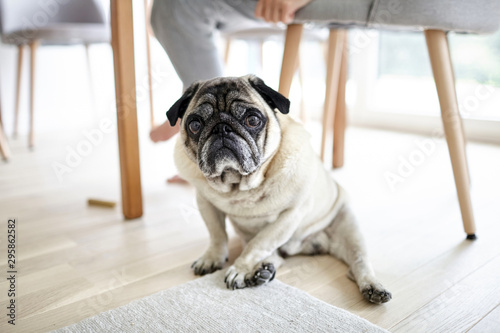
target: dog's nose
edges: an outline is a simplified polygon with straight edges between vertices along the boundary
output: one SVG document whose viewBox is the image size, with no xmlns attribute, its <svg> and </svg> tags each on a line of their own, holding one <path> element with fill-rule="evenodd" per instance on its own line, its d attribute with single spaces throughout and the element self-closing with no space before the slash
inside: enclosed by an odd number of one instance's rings
<svg viewBox="0 0 500 333">
<path fill-rule="evenodd" d="M 228 124 L 224 123 L 220 123 L 215 126 L 212 132 L 214 134 L 219 134 L 226 135 L 234 131 L 233 130 Z"/>
</svg>

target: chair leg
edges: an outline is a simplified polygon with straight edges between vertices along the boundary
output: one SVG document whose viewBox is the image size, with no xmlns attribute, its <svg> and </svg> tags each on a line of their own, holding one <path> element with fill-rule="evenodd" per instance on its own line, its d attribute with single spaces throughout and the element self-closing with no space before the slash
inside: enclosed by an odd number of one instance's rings
<svg viewBox="0 0 500 333">
<path fill-rule="evenodd" d="M 145 13 L 146 29 L 146 37 L 145 35 L 146 43 L 147 62 L 148 74 L 149 95 L 150 105 L 150 123 L 151 129 L 155 128 L 154 114 L 153 93 L 151 66 L 152 63 L 150 47 L 150 31 L 149 26 L 151 10 L 151 6 L 149 0 L 144 0 Z"/>
<path fill-rule="evenodd" d="M 259 42 L 259 61 L 260 69 L 258 69 L 262 72 L 264 72 L 264 58 L 265 60 L 264 53 L 264 44 L 265 40 L 263 39 L 262 38 Z"/>
<path fill-rule="evenodd" d="M 303 24 L 290 24 L 287 29 L 284 48 L 283 58 L 280 79 L 279 88 L 279 92 L 283 95 L 288 98 L 289 96 L 291 85 L 295 71 L 298 59 L 300 42 L 303 30 Z"/>
<path fill-rule="evenodd" d="M 465 232 L 467 233 L 467 239 L 476 239 L 475 233 L 476 231 L 470 194 L 468 170 L 465 149 L 465 137 L 459 112 L 455 88 L 453 70 L 450 58 L 449 48 L 445 32 L 438 30 L 426 30 L 425 35 L 432 68 L 439 99 L 444 130 L 449 150 L 462 217 Z"/>
<path fill-rule="evenodd" d="M 91 60 L 90 49 L 90 44 L 85 43 L 87 44 L 84 44 L 86 56 L 86 62 L 87 72 L 89 87 L 90 96 L 92 112 L 96 115 L 97 115 L 97 101 L 95 92 L 94 87 L 95 86 L 93 73 L 92 72 Z"/>
<path fill-rule="evenodd" d="M 20 44 L 22 45 L 18 45 L 18 52 L 17 75 L 16 90 L 15 109 L 14 120 L 13 137 L 17 137 L 18 133 L 18 123 L 20 107 L 20 103 L 21 81 L 22 73 L 23 57 L 24 45 Z"/>
<path fill-rule="evenodd" d="M 227 38 L 225 43 L 224 58 L 224 64 L 227 66 L 229 58 L 230 51 L 232 42 L 233 41 L 229 38 Z"/>
<path fill-rule="evenodd" d="M 3 130 L 3 125 L 2 127 L 0 123 L 0 153 L 3 159 L 7 161 L 10 157 L 10 151 L 5 134 Z"/>
<path fill-rule="evenodd" d="M 0 105 L 0 155 L 1 155 L 3 159 L 7 161 L 10 157 L 10 151 L 6 137 L 4 131 L 3 124 L 1 120 L 1 116 L 2 112 L 1 107 L 1 102 Z"/>
<path fill-rule="evenodd" d="M 341 60 L 339 81 L 337 99 L 336 108 L 334 117 L 333 132 L 334 137 L 333 144 L 333 151 L 332 168 L 339 168 L 343 166 L 344 162 L 344 145 L 345 139 L 346 117 L 346 111 L 345 92 L 347 79 L 348 63 L 348 39 L 346 34 L 344 38 L 344 42 Z"/>
<path fill-rule="evenodd" d="M 30 112 L 29 135 L 29 147 L 32 148 L 34 147 L 34 119 L 35 87 L 35 83 L 36 61 L 36 52 L 39 45 L 39 40 L 35 40 L 29 43 L 30 51 L 30 67 L 31 65 L 30 72 Z"/>
<path fill-rule="evenodd" d="M 320 158 L 324 161 L 326 138 L 328 131 L 328 126 L 333 123 L 335 113 L 335 109 L 340 73 L 340 67 L 345 34 L 345 30 L 335 29 L 330 30 L 328 45 L 328 55 L 326 79 L 326 87 L 324 108 L 322 125 L 323 125 L 322 133 Z"/>
<path fill-rule="evenodd" d="M 306 123 L 307 119 L 307 114 L 305 108 L 305 98 L 304 81 L 304 77 L 302 67 L 300 53 L 297 58 L 297 63 L 296 68 L 298 72 L 298 76 L 300 85 L 301 92 L 300 111 L 299 116 L 300 114 L 300 118 L 303 123 Z"/>
</svg>

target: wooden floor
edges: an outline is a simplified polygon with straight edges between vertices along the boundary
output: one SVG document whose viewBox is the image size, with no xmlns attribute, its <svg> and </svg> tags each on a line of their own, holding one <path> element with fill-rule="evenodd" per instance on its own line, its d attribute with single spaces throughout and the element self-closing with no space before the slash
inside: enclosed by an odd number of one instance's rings
<svg viewBox="0 0 500 333">
<path fill-rule="evenodd" d="M 35 151 L 28 151 L 24 137 L 11 142 L 13 158 L 9 163 L 0 162 L 1 272 L 6 275 L 6 222 L 9 217 L 17 218 L 18 271 L 16 328 L 6 324 L 5 308 L 8 286 L 6 280 L 0 281 L 0 299 L 2 306 L 0 332 L 42 332 L 62 327 L 98 313 L 194 279 L 189 266 L 208 245 L 208 235 L 194 203 L 194 190 L 188 186 L 166 185 L 164 179 L 175 172 L 171 163 L 172 143 L 152 145 L 147 138 L 147 132 L 141 131 L 141 154 L 145 214 L 142 219 L 123 222 L 119 207 L 112 209 L 86 206 L 86 200 L 91 197 L 119 200 L 119 178 L 115 134 L 104 134 L 104 139 L 59 181 L 54 170 L 54 162 L 65 163 L 70 148 L 75 149 L 85 137 L 81 129 L 37 135 Z M 433 141 L 436 148 L 392 191 L 383 175 L 387 172 L 397 173 L 401 163 L 417 150 L 423 137 L 353 128 L 348 130 L 345 168 L 333 174 L 350 193 L 353 207 L 359 218 L 377 275 L 393 295 L 393 300 L 385 305 L 372 305 L 363 300 L 354 283 L 346 277 L 347 267 L 337 260 L 326 256 L 289 258 L 278 273 L 277 278 L 329 303 L 352 312 L 393 332 L 500 332 L 500 147 L 470 143 L 469 152 L 474 206 L 479 230 L 477 242 L 465 241 L 446 146 L 442 140 Z M 241 249 L 237 238 L 231 233 L 231 262 Z"/>
</svg>

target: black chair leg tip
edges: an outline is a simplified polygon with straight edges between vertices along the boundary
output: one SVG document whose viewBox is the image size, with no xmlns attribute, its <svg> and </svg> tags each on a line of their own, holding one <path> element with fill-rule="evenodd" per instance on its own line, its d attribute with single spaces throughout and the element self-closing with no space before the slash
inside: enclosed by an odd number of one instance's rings
<svg viewBox="0 0 500 333">
<path fill-rule="evenodd" d="M 477 238 L 476 234 L 468 234 L 466 238 L 468 240 L 476 240 Z"/>
</svg>

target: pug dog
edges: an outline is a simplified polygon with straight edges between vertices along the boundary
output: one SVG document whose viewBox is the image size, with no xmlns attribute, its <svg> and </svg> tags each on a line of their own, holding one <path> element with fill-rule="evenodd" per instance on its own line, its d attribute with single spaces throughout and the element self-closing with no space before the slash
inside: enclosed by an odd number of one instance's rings
<svg viewBox="0 0 500 333">
<path fill-rule="evenodd" d="M 272 281 L 284 257 L 298 254 L 305 255 L 330 254 L 344 261 L 349 267 L 348 277 L 356 282 L 365 299 L 374 303 L 385 303 L 393 297 L 378 281 L 368 260 L 364 242 L 355 219 L 347 204 L 345 191 L 333 180 L 311 147 L 309 134 L 302 125 L 286 115 L 289 111 L 290 103 L 288 99 L 268 86 L 258 77 L 249 75 L 237 78 L 227 77 L 193 83 L 167 113 L 168 120 L 173 127 L 180 118 L 180 134 L 175 144 L 174 159 L 180 175 L 196 188 L 197 203 L 210 235 L 210 244 L 206 252 L 191 265 L 196 275 L 204 275 L 223 268 L 228 258 L 228 239 L 225 225 L 227 217 L 245 243 L 243 251 L 225 273 L 225 282 L 230 289 L 258 286 Z"/>
</svg>

